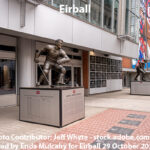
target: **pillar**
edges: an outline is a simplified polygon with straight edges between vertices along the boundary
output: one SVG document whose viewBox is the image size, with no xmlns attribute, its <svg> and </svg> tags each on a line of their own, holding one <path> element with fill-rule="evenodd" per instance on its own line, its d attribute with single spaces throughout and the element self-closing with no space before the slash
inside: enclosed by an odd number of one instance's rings
<svg viewBox="0 0 150 150">
<path fill-rule="evenodd" d="M 34 40 L 27 39 L 23 38 L 19 38 L 18 41 L 17 58 L 17 93 L 19 96 L 19 88 L 22 87 L 34 87 L 35 85 L 35 79 L 36 81 L 35 76 L 36 76 L 35 69 L 36 71 L 35 67 L 34 58 L 36 46 L 36 44 Z"/>
</svg>

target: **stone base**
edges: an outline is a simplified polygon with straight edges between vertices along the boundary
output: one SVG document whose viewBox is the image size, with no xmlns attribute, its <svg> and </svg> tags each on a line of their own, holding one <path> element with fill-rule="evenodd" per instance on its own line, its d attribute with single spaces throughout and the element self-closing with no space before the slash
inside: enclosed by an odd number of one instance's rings
<svg viewBox="0 0 150 150">
<path fill-rule="evenodd" d="M 135 82 L 131 82 L 130 94 L 133 95 L 145 95 L 149 96 L 150 94 L 150 82 L 148 81 L 133 81 Z"/>
<path fill-rule="evenodd" d="M 83 118 L 85 117 L 85 111 L 84 92 L 84 88 L 78 87 L 80 88 L 62 87 L 60 88 L 20 88 L 20 109 L 19 113 L 20 113 L 19 118 L 21 121 L 25 121 L 42 124 L 54 126 L 58 127 L 62 127 L 73 122 Z"/>
</svg>

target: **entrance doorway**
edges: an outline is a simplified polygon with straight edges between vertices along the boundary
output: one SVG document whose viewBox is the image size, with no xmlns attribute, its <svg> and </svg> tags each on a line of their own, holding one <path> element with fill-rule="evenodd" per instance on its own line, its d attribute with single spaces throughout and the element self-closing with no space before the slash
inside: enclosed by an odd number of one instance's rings
<svg viewBox="0 0 150 150">
<path fill-rule="evenodd" d="M 80 87 L 82 84 L 82 75 L 81 66 L 75 66 L 71 65 L 73 66 L 64 66 L 66 70 L 66 73 L 64 78 L 64 82 L 65 82 L 67 86 L 74 87 Z M 58 75 L 58 73 L 53 70 L 52 71 L 51 80 L 53 85 L 55 85 L 56 78 Z"/>
<path fill-rule="evenodd" d="M 16 38 L 10 36 L 2 35 L 0 33 L 0 108 L 2 107 L 15 106 L 17 105 L 16 90 L 16 48 L 17 42 Z"/>
<path fill-rule="evenodd" d="M 69 66 L 64 66 L 66 70 L 66 74 L 65 75 L 64 80 L 67 86 L 73 87 L 77 87 L 82 86 L 82 66 L 75 66 L 73 65 L 71 66 L 67 65 Z M 58 74 L 58 72 L 52 69 L 51 71 L 50 69 L 49 75 L 47 77 L 48 81 L 49 79 L 50 84 L 55 85 L 57 80 Z M 43 69 L 43 64 L 39 65 L 41 66 L 40 68 L 38 64 L 37 67 L 37 77 L 36 82 L 39 82 L 39 78 L 42 73 L 42 70 L 40 69 Z M 42 84 L 41 82 L 41 85 L 48 85 L 48 83 L 45 78 L 45 80 Z"/>
<path fill-rule="evenodd" d="M 74 86 L 77 87 L 81 86 L 82 84 L 81 79 L 82 81 L 82 78 L 81 67 L 74 67 Z"/>
<path fill-rule="evenodd" d="M 15 73 L 15 68 L 16 62 L 15 60 L 1 59 L 0 60 L 0 95 L 5 94 L 15 94 L 16 92 L 15 77 L 16 76 Z"/>
<path fill-rule="evenodd" d="M 15 52 L 11 52 L 1 51 L 0 49 L 0 53 L 3 55 L 0 55 L 0 107 L 16 106 L 17 105 L 16 92 L 16 67 Z"/>
</svg>

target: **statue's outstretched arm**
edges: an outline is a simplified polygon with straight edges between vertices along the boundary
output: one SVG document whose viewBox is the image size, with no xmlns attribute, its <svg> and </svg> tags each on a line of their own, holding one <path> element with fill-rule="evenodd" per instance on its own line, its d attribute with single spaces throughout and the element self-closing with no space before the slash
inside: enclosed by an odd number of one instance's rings
<svg viewBox="0 0 150 150">
<path fill-rule="evenodd" d="M 57 61 L 58 64 L 61 64 L 66 63 L 70 61 L 70 59 L 67 55 L 63 49 L 61 53 L 62 57 L 62 58 Z"/>
</svg>

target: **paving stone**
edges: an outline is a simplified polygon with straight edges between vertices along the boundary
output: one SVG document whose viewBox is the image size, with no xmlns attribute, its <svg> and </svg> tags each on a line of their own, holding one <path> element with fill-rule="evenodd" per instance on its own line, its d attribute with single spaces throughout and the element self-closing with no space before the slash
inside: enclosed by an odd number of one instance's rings
<svg viewBox="0 0 150 150">
<path fill-rule="evenodd" d="M 114 147 L 125 143 L 124 141 L 118 140 L 109 139 L 105 140 L 98 140 L 100 139 L 96 140 L 90 145 L 93 145 L 94 147 L 94 145 L 100 148 L 110 150 L 120 150 L 117 148 Z"/>
<path fill-rule="evenodd" d="M 125 124 L 129 125 L 138 126 L 140 125 L 141 121 L 130 120 L 126 120 L 124 119 L 119 122 L 121 124 Z"/>
<path fill-rule="evenodd" d="M 129 114 L 127 117 L 131 118 L 144 119 L 146 118 L 146 115 L 141 115 L 133 114 Z"/>
<path fill-rule="evenodd" d="M 100 149 L 106 150 L 104 147 L 105 145 L 103 144 L 108 143 L 114 143 L 116 142 L 116 145 L 119 145 L 121 142 L 111 141 L 116 137 L 114 136 L 118 136 L 126 134 L 133 137 L 147 135 L 145 136 L 150 135 L 150 113 L 144 112 L 140 112 L 141 115 L 146 115 L 146 116 L 145 120 L 127 118 L 124 117 L 130 114 L 139 114 L 139 112 L 135 111 L 124 110 L 118 109 L 109 109 L 107 110 L 86 119 L 78 122 L 72 125 L 70 125 L 62 129 L 58 132 L 52 135 L 52 140 L 44 140 L 46 141 L 41 140 L 36 142 L 35 144 L 39 145 L 39 143 L 50 144 L 48 143 L 55 144 L 64 144 L 68 145 L 68 143 L 79 146 L 78 147 L 74 149 L 86 150 L 84 149 L 89 150 L 89 148 L 81 147 L 80 148 L 82 140 L 84 144 L 85 145 L 94 144 L 98 144 L 94 147 L 98 147 L 99 146 L 104 148 L 97 148 Z M 53 138 L 56 134 L 56 136 L 60 136 L 63 134 L 67 135 L 74 134 L 77 136 L 79 136 L 83 135 L 88 136 L 88 140 L 84 140 L 75 139 L 71 139 L 65 138 L 65 140 L 61 140 L 57 139 L 53 140 Z M 150 140 L 143 141 L 141 140 L 135 140 L 120 139 L 118 138 L 113 140 L 122 140 L 122 142 L 122 144 L 128 144 L 128 143 L 132 145 L 139 145 L 139 147 L 135 150 L 140 150 L 140 146 L 143 142 L 150 145 Z M 122 119 L 131 120 L 137 120 L 143 122 L 138 126 L 133 126 L 129 127 L 129 125 L 122 124 L 118 124 Z M 118 150 L 120 148 L 113 149 L 112 148 L 114 147 L 110 146 L 107 150 Z M 125 131 L 131 131 L 129 132 L 123 132 L 120 127 L 124 127 Z M 112 129 L 113 126 L 112 135 L 108 130 L 108 129 Z M 120 150 L 129 150 L 129 148 L 125 148 L 121 149 L 121 147 Z M 96 137 L 100 137 L 99 140 L 95 140 L 92 138 L 98 138 Z M 118 130 L 117 134 L 113 133 L 116 129 Z M 131 129 L 135 127 L 135 130 Z M 104 141 L 100 141 L 101 138 Z M 109 138 L 113 137 L 112 138 L 112 139 Z"/>
<path fill-rule="evenodd" d="M 112 128 L 107 131 L 108 132 L 118 134 L 124 135 L 128 135 L 129 136 L 133 133 L 134 129 L 126 128 L 119 127 L 113 126 Z"/>
</svg>

